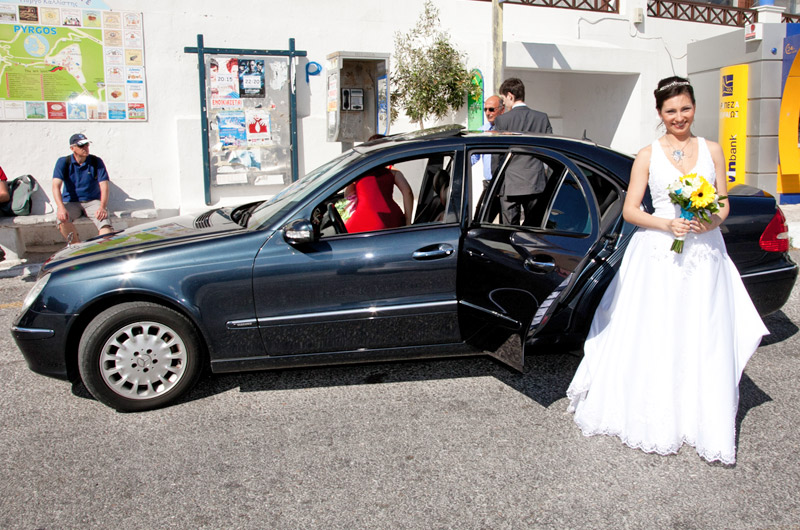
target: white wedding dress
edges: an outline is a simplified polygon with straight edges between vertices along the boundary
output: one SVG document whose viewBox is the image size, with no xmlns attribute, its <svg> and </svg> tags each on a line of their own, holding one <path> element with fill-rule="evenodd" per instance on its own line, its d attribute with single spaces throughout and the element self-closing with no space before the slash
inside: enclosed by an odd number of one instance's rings
<svg viewBox="0 0 800 530">
<path fill-rule="evenodd" d="M 661 230 L 639 228 L 630 242 L 618 272 L 597 308 L 584 349 L 585 354 L 567 391 L 575 421 L 586 436 L 601 434 L 618 436 L 628 446 L 665 455 L 677 452 L 684 443 L 694 446 L 703 459 L 731 464 L 735 463 L 735 423 L 739 399 L 738 386 L 745 365 L 767 331 L 751 301 L 738 272 L 729 257 L 719 228 L 700 234 L 687 234 L 682 255 L 669 250 L 675 236 Z M 656 217 L 675 218 L 680 209 L 670 202 L 666 186 L 682 176 L 656 140 L 652 145 L 649 185 Z M 698 162 L 693 171 L 715 184 L 715 167 L 704 139 L 698 138 Z"/>
</svg>

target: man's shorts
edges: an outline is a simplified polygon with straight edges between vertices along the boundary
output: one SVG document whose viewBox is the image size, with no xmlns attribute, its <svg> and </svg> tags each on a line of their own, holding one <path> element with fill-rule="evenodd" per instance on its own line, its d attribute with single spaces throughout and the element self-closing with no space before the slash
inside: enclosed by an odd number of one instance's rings
<svg viewBox="0 0 800 530">
<path fill-rule="evenodd" d="M 90 200 L 92 201 L 80 202 L 66 202 L 64 205 L 69 215 L 69 220 L 72 221 L 84 215 L 91 219 L 95 225 L 99 230 L 105 226 L 113 228 L 111 221 L 108 217 L 106 219 L 100 220 L 96 219 L 96 214 L 100 206 L 100 200 Z M 61 224 L 60 220 L 57 224 Z"/>
</svg>

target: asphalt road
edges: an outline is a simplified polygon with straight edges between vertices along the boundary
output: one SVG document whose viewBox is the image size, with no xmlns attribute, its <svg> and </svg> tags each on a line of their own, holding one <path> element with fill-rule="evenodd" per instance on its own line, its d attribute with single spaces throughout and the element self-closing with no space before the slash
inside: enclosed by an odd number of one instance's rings
<svg viewBox="0 0 800 530">
<path fill-rule="evenodd" d="M 800 352 L 800 287 L 796 287 L 788 306 L 765 320 L 771 332 L 748 365 L 741 384 L 737 465 L 730 467 L 705 463 L 690 446 L 673 456 L 663 457 L 625 448 L 615 437 L 584 438 L 566 412 L 565 392 L 579 359 L 564 354 L 545 354 L 529 359 L 530 372 L 522 376 L 489 359 L 480 358 L 282 371 L 206 377 L 184 401 L 167 409 L 137 414 L 119 414 L 93 400 L 83 387 L 31 373 L 6 330 L 0 338 L 0 528 L 50 529 L 71 528 L 151 529 L 156 528 L 340 528 L 344 529 L 399 528 L 545 528 L 800 529 Z M 0 279 L 0 328 L 7 330 L 31 282 L 27 277 Z"/>
</svg>

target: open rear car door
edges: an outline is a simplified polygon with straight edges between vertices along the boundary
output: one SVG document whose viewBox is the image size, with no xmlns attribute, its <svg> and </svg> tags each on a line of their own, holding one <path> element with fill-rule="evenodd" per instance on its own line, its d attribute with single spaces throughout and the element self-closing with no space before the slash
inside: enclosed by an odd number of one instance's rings
<svg viewBox="0 0 800 530">
<path fill-rule="evenodd" d="M 622 192 L 618 186 L 604 180 L 590 168 L 581 166 L 560 153 L 547 149 L 516 146 L 504 152 L 489 151 L 495 158 L 495 175 L 478 206 L 473 219 L 465 235 L 461 250 L 458 286 L 460 327 L 467 342 L 521 371 L 524 366 L 524 346 L 545 329 L 559 312 L 562 302 L 598 268 L 614 250 L 621 221 Z M 523 218 L 520 225 L 512 225 L 504 222 L 497 206 L 506 169 L 518 157 L 536 157 L 547 174 L 547 184 L 528 218 Z"/>
</svg>

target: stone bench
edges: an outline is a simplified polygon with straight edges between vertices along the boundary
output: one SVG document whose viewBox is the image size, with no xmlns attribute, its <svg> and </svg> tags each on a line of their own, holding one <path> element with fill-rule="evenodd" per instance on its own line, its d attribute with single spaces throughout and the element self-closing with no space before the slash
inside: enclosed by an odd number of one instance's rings
<svg viewBox="0 0 800 530">
<path fill-rule="evenodd" d="M 57 227 L 56 213 L 47 213 L 24 216 L 6 217 L 0 217 L 0 245 L 5 253 L 5 260 L 11 262 L 23 260 L 30 246 L 50 246 L 61 243 L 65 243 Z M 145 209 L 126 211 L 113 211 L 109 213 L 115 230 L 119 230 L 154 220 L 159 217 L 156 209 Z M 84 240 L 97 235 L 97 230 L 92 221 L 87 217 L 83 216 L 74 221 L 79 236 Z"/>
</svg>

